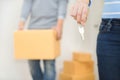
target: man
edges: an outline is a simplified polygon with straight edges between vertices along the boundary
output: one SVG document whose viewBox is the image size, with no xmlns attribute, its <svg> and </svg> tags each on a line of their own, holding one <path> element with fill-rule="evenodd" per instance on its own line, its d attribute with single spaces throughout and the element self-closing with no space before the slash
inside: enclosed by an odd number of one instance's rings
<svg viewBox="0 0 120 80">
<path fill-rule="evenodd" d="M 30 16 L 30 22 L 28 28 L 29 29 L 52 29 L 52 28 L 56 30 L 57 32 L 57 39 L 59 39 L 60 41 L 62 34 L 62 30 L 64 19 L 66 14 L 67 4 L 67 0 L 24 0 L 24 2 L 21 15 L 21 19 L 19 23 L 19 30 L 23 30 L 24 28 L 25 23 L 28 18 L 29 14 Z M 29 60 L 29 64 L 30 70 L 33 80 L 55 80 L 56 74 L 55 59 L 53 60 L 43 60 L 44 66 L 44 72 L 42 72 L 39 62 L 41 61 L 39 60 Z"/>
<path fill-rule="evenodd" d="M 100 26 L 100 30 L 98 35 L 97 44 L 97 54 L 98 62 L 99 76 L 100 80 L 120 80 L 120 0 L 104 0 L 104 6 L 102 18 L 102 22 Z M 77 21 L 77 22 L 82 24 L 83 25 L 85 24 L 88 12 L 88 6 L 87 6 L 89 1 L 87 0 L 77 0 L 79 1 L 75 4 L 79 4 L 74 6 L 71 14 Z M 81 4 L 83 5 L 80 5 Z"/>
</svg>

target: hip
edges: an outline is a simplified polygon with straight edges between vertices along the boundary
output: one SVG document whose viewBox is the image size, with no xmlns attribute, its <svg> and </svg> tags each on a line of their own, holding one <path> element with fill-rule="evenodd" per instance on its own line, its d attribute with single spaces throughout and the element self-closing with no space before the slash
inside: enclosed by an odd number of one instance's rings
<svg viewBox="0 0 120 80">
<path fill-rule="evenodd" d="M 114 56 L 120 56 L 120 21 L 118 18 L 117 20 L 113 19 L 103 19 L 101 24 L 100 27 L 98 36 L 97 41 L 97 54 L 103 55 Z"/>
</svg>

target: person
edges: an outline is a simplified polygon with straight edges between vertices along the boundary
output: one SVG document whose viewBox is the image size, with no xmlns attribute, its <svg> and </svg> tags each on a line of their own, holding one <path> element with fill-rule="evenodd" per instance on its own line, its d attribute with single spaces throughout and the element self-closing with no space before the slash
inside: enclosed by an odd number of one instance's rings
<svg viewBox="0 0 120 80">
<path fill-rule="evenodd" d="M 24 1 L 21 14 L 21 18 L 19 24 L 19 30 L 23 30 L 27 19 L 29 18 L 27 17 L 30 17 L 30 21 L 28 27 L 29 30 L 34 29 L 38 29 L 36 30 L 43 29 L 55 29 L 57 33 L 57 39 L 60 40 L 62 36 L 62 30 L 64 19 L 66 15 L 67 3 L 69 2 L 66 0 L 24 0 Z M 55 59 L 53 60 L 43 60 L 44 69 L 44 73 L 42 70 L 39 63 L 40 63 L 41 60 L 30 60 L 28 61 L 30 69 L 30 70 L 33 80 L 55 80 L 56 76 L 55 63 Z"/>
<path fill-rule="evenodd" d="M 97 56 L 98 66 L 99 76 L 99 80 L 120 80 L 120 0 L 104 0 L 104 7 L 103 11 L 102 20 L 100 27 L 98 36 L 97 41 Z M 85 18 L 86 17 L 88 13 L 82 14 L 85 12 L 83 11 L 87 9 L 87 7 L 84 7 L 83 10 L 77 5 L 75 5 L 71 15 L 80 23 L 84 22 L 85 24 L 86 20 L 84 21 L 83 19 L 87 19 Z M 83 4 L 87 6 L 88 3 L 86 4 L 85 1 L 89 2 L 87 1 L 89 0 L 79 0 L 79 3 L 82 4 Z M 79 10 L 75 8 L 80 8 L 80 10 Z M 81 19 L 82 16 L 84 18 L 82 19 Z M 75 18 L 78 17 L 79 19 Z M 84 17 L 83 15 L 85 15 L 85 17 Z M 80 14 L 80 18 L 79 17 Z M 74 13 L 76 14 L 73 14 Z"/>
</svg>

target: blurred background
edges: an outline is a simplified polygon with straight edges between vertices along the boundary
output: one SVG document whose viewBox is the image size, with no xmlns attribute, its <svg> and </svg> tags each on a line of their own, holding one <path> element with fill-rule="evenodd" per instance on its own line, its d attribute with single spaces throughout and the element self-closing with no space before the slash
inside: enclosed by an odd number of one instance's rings
<svg viewBox="0 0 120 80">
<path fill-rule="evenodd" d="M 29 71 L 29 66 L 28 68 L 27 60 L 16 60 L 14 59 L 13 36 L 14 31 L 16 31 L 18 26 L 18 23 L 20 19 L 20 13 L 23 0 L 0 0 L 0 80 L 32 80 Z M 62 51 L 61 55 L 57 60 L 56 64 L 57 74 L 62 71 L 63 67 L 63 64 L 64 60 L 71 60 L 72 58 L 72 54 L 74 51 L 83 52 L 87 52 L 91 53 L 95 62 L 95 68 L 96 80 L 98 80 L 97 62 L 96 59 L 96 41 L 99 28 L 99 26 L 101 19 L 101 14 L 102 10 L 103 2 L 102 0 L 94 0 L 90 9 L 90 12 L 87 24 L 85 28 L 85 39 L 83 42 L 81 39 L 76 22 L 73 19 L 69 14 L 70 14 L 70 8 L 72 4 L 73 4 L 75 0 L 69 0 L 68 10 L 68 14 L 65 20 L 64 28 L 63 32 L 63 36 L 61 41 L 61 45 Z"/>
</svg>

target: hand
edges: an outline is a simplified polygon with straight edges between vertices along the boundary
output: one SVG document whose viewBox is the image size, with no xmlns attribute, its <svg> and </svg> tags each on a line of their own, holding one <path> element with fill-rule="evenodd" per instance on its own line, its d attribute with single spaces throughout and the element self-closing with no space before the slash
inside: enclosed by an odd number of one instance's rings
<svg viewBox="0 0 120 80">
<path fill-rule="evenodd" d="M 62 36 L 62 31 L 61 27 L 57 26 L 58 27 L 53 27 L 53 28 L 57 33 L 57 40 L 60 40 Z"/>
<path fill-rule="evenodd" d="M 21 21 L 19 22 L 19 26 L 18 30 L 23 30 L 25 25 L 25 22 Z"/>
<path fill-rule="evenodd" d="M 87 20 L 88 12 L 88 8 L 89 0 L 77 0 L 76 4 L 74 4 L 71 10 L 71 16 L 74 17 L 75 20 L 82 25 L 85 26 L 85 24 Z"/>
</svg>

